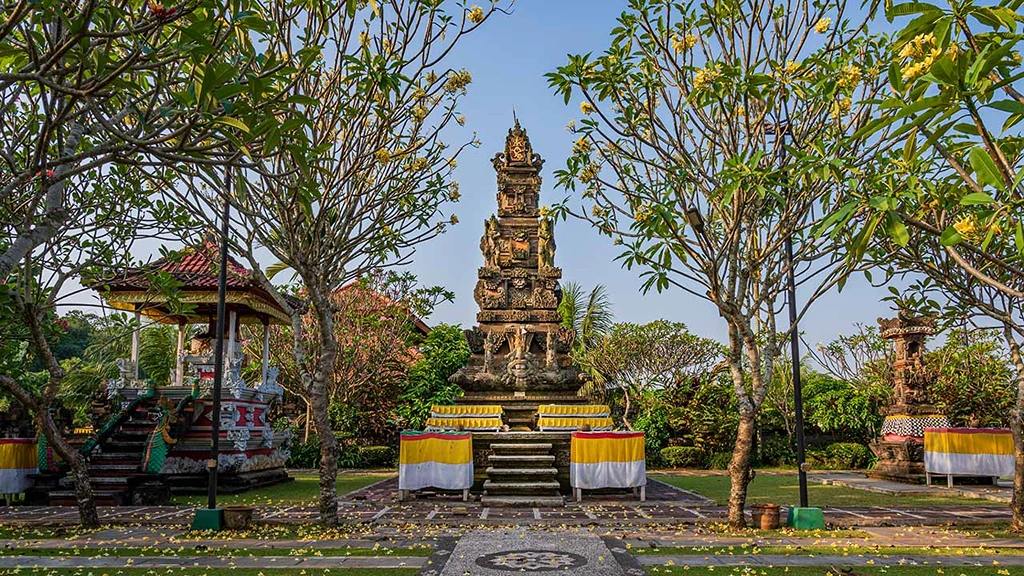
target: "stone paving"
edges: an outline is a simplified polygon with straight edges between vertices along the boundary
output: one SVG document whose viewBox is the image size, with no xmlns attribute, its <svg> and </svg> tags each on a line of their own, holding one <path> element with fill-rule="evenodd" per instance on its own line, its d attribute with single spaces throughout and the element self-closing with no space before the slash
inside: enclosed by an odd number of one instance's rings
<svg viewBox="0 0 1024 576">
<path fill-rule="evenodd" d="M 726 518 L 727 508 L 723 506 L 696 506 L 685 502 L 609 503 L 593 502 L 571 503 L 559 508 L 517 508 L 487 507 L 475 502 L 467 503 L 420 501 L 408 503 L 343 502 L 338 506 L 342 521 L 349 524 L 445 524 L 460 523 L 494 525 L 519 524 L 667 524 L 721 522 Z M 836 526 L 939 525 L 954 523 L 975 523 L 1006 522 L 1012 517 L 1008 507 L 995 505 L 907 507 L 894 503 L 894 506 L 824 507 L 826 522 Z M 107 524 L 140 524 L 178 526 L 189 523 L 194 515 L 195 506 L 126 506 L 128 507 L 99 507 L 100 520 Z M 74 525 L 78 520 L 77 508 L 72 507 L 27 507 L 0 507 L 0 524 L 27 526 Z M 319 511 L 315 506 L 258 506 L 255 516 L 257 522 L 271 524 L 314 523 Z"/>
</svg>

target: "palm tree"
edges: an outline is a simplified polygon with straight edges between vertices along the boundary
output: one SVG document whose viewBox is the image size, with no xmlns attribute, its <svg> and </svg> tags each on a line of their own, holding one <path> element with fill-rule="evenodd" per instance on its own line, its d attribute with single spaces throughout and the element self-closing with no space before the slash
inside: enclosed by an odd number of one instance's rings
<svg viewBox="0 0 1024 576">
<path fill-rule="evenodd" d="M 590 396 L 603 397 L 607 379 L 589 363 L 581 362 L 586 355 L 610 329 L 614 321 L 611 302 L 606 288 L 598 283 L 588 294 L 577 282 L 567 282 L 562 288 L 562 296 L 558 309 L 561 314 L 563 326 L 574 329 L 576 336 L 573 342 L 571 356 L 588 377 L 588 381 L 581 390 L 581 394 Z"/>
</svg>

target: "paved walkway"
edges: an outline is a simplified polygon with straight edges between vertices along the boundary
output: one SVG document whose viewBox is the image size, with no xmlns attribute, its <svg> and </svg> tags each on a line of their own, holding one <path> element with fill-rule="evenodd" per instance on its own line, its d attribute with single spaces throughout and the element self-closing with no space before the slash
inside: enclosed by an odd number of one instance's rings
<svg viewBox="0 0 1024 576">
<path fill-rule="evenodd" d="M 509 524 L 572 525 L 668 524 L 722 522 L 727 518 L 727 508 L 723 506 L 699 506 L 673 502 L 636 502 L 631 504 L 571 503 L 559 508 L 515 508 L 489 507 L 476 503 L 434 502 L 423 500 L 410 503 L 389 505 L 371 502 L 349 502 L 338 505 L 342 521 L 348 524 L 434 524 L 505 525 Z M 1008 507 L 996 505 L 907 507 L 895 504 L 890 507 L 824 507 L 826 521 L 833 526 L 940 525 L 954 523 L 973 523 L 1007 522 L 1012 517 Z M 189 523 L 194 515 L 195 506 L 127 506 L 98 508 L 101 520 L 104 524 L 138 524 L 179 526 Z M 72 525 L 78 523 L 78 513 L 75 507 L 0 507 L 0 524 L 27 526 Z M 314 523 L 319 511 L 315 506 L 258 506 L 255 517 L 258 522 L 270 524 Z"/>
</svg>

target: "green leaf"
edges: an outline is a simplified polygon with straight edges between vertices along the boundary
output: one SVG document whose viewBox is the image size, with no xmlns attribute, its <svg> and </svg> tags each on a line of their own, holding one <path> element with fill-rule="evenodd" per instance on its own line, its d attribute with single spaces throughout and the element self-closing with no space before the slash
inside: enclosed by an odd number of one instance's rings
<svg viewBox="0 0 1024 576">
<path fill-rule="evenodd" d="M 960 234 L 952 225 L 943 231 L 940 238 L 940 243 L 944 246 L 952 246 L 960 243 L 963 240 Z"/>
<path fill-rule="evenodd" d="M 216 120 L 216 123 L 227 125 L 238 129 L 248 134 L 250 131 L 249 127 L 242 121 L 236 118 L 230 117 L 221 117 Z"/>
<path fill-rule="evenodd" d="M 272 279 L 279 273 L 290 268 L 290 266 L 281 261 L 268 265 L 266 269 L 265 274 L 268 279 Z"/>
<path fill-rule="evenodd" d="M 998 170 L 993 160 L 986 150 L 982 147 L 973 147 L 969 154 L 969 160 L 971 165 L 975 172 L 980 183 L 991 185 L 997 188 L 1002 188 L 1002 179 Z"/>
<path fill-rule="evenodd" d="M 909 242 L 910 238 L 908 230 L 898 215 L 891 211 L 886 214 L 885 229 L 892 239 L 901 247 L 906 246 Z"/>
<path fill-rule="evenodd" d="M 984 192 L 974 192 L 967 195 L 960 199 L 960 204 L 964 206 L 979 205 L 983 205 L 993 203 L 994 199 L 988 194 Z"/>
</svg>

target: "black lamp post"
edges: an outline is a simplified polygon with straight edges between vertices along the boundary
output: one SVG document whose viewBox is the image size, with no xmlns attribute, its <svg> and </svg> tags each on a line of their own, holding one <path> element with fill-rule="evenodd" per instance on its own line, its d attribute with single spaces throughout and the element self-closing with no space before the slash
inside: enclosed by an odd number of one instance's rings
<svg viewBox="0 0 1024 576">
<path fill-rule="evenodd" d="M 800 351 L 798 317 L 796 302 L 796 293 L 793 246 L 793 235 L 789 232 L 784 243 L 787 272 L 787 295 L 790 330 L 792 376 L 794 391 L 794 404 L 798 468 L 799 496 L 799 509 L 790 509 L 788 524 L 796 528 L 811 529 L 824 528 L 824 518 L 820 508 L 810 508 L 808 494 L 806 453 L 804 431 L 804 419 L 802 395 L 802 382 L 800 366 Z M 779 144 L 778 153 L 780 168 L 785 155 L 785 142 L 790 129 L 788 114 L 787 118 L 775 126 L 771 127 Z M 788 192 L 788 178 L 783 193 Z"/>
<path fill-rule="evenodd" d="M 224 373 L 225 342 L 224 337 L 226 321 L 226 295 L 230 206 L 229 200 L 232 184 L 230 168 L 225 173 L 225 188 L 222 205 L 222 222 L 221 220 L 217 310 L 214 377 L 211 406 L 211 434 L 210 455 L 207 461 L 208 475 L 208 504 L 206 509 L 198 509 L 192 525 L 192 529 L 219 530 L 223 528 L 223 510 L 217 507 L 217 493 L 220 425 L 221 393 Z"/>
</svg>

